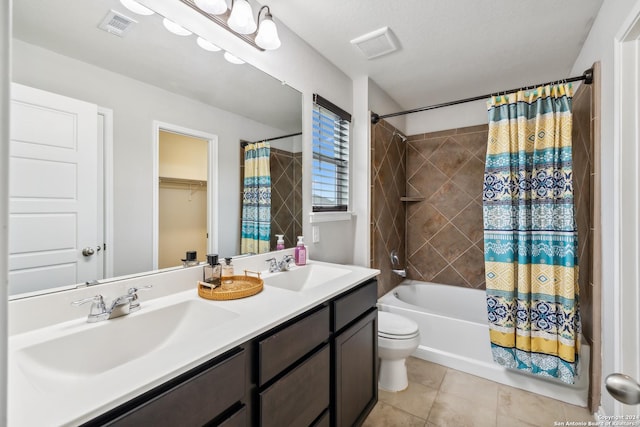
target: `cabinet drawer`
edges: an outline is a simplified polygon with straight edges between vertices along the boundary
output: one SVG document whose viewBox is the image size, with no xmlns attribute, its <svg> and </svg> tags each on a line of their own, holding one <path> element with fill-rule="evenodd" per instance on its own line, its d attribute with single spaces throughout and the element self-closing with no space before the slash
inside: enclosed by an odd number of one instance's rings
<svg viewBox="0 0 640 427">
<path fill-rule="evenodd" d="M 330 398 L 330 348 L 327 344 L 302 364 L 259 394 L 260 426 L 265 427 L 308 426 L 329 406 Z"/>
<path fill-rule="evenodd" d="M 376 306 L 377 298 L 377 281 L 373 280 L 339 298 L 334 301 L 333 322 L 333 332 L 338 331 L 355 319 L 367 311 L 372 307 Z"/>
<path fill-rule="evenodd" d="M 327 340 L 330 334 L 330 314 L 329 307 L 325 307 L 317 311 L 264 339 L 258 342 L 258 384 L 262 386 L 276 375 Z"/>
<path fill-rule="evenodd" d="M 134 426 L 151 425 L 155 427 L 160 426 L 202 426 L 220 414 L 235 403 L 243 399 L 245 392 L 245 349 L 238 353 L 203 371 L 127 412 L 107 425 L 120 426 Z"/>
<path fill-rule="evenodd" d="M 246 406 L 244 406 L 232 415 L 217 425 L 219 427 L 246 427 L 247 423 L 247 410 Z"/>
</svg>

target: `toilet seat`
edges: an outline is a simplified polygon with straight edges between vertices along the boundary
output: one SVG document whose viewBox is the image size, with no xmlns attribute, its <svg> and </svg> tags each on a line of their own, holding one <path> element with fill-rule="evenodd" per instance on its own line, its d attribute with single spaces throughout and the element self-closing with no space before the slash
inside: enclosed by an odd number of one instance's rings
<svg viewBox="0 0 640 427">
<path fill-rule="evenodd" d="M 414 321 L 403 316 L 388 312 L 378 311 L 378 336 L 389 339 L 404 340 L 415 338 L 419 333 L 418 324 Z"/>
</svg>

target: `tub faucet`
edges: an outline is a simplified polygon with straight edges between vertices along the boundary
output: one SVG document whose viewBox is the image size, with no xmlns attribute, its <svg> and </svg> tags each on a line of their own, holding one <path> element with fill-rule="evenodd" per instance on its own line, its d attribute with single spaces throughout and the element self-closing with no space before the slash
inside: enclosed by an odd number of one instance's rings
<svg viewBox="0 0 640 427">
<path fill-rule="evenodd" d="M 91 297 L 71 302 L 72 306 L 79 306 L 91 302 L 90 312 L 87 318 L 87 323 L 92 323 L 123 316 L 136 311 L 140 309 L 137 292 L 143 290 L 148 290 L 153 286 L 149 285 L 142 288 L 137 288 L 133 287 L 128 289 L 127 294 L 119 296 L 113 300 L 109 308 L 107 309 L 103 296 L 99 294 Z"/>
</svg>

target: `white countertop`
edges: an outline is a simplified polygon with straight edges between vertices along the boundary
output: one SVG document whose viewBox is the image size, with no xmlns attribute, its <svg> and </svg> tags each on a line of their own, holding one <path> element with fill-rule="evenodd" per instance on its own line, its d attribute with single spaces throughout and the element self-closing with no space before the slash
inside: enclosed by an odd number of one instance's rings
<svg viewBox="0 0 640 427">
<path fill-rule="evenodd" d="M 361 267 L 322 263 L 310 261 L 312 263 L 349 269 L 349 273 L 326 283 L 301 292 L 291 291 L 265 285 L 264 290 L 255 296 L 231 301 L 209 301 L 198 297 L 195 282 L 201 274 L 201 267 L 196 267 L 104 285 L 56 294 L 10 302 L 9 374 L 8 391 L 8 426 L 64 425 L 77 425 L 87 421 L 248 340 L 377 275 L 380 271 Z M 152 352 L 124 362 L 117 367 L 95 375 L 81 374 L 62 374 L 57 370 L 38 369 L 38 379 L 33 381 L 33 372 L 25 372 L 24 350 L 35 344 L 61 336 L 100 327 L 104 322 L 90 324 L 85 321 L 90 307 L 68 309 L 70 301 L 101 293 L 111 298 L 131 286 L 138 286 L 153 283 L 153 293 L 139 293 L 142 308 L 138 312 L 105 322 L 124 322 L 149 310 L 155 310 L 181 302 L 194 300 L 233 312 L 238 315 L 213 327 L 204 324 L 202 330 L 190 330 L 187 337 L 178 345 L 160 346 Z M 234 261 L 237 269 L 263 265 L 265 255 Z M 56 308 L 72 314 L 74 318 L 66 319 L 70 314 L 56 313 Z M 127 342 L 112 342 L 112 346 L 127 345 Z M 30 320 L 37 315 L 37 322 Z M 56 322 L 47 321 L 47 316 Z"/>
</svg>

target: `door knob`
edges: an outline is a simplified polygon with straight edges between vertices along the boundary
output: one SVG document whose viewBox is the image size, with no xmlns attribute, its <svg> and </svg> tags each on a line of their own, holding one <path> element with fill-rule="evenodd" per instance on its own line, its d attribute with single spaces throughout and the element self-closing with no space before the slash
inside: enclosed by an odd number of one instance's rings
<svg viewBox="0 0 640 427">
<path fill-rule="evenodd" d="M 640 404 L 640 385 L 632 378 L 626 375 L 618 373 L 615 373 L 608 376 L 605 381 L 607 391 L 617 400 L 626 404 L 631 405 Z"/>
<path fill-rule="evenodd" d="M 87 257 L 92 256 L 95 252 L 95 250 L 93 248 L 89 247 L 85 247 L 82 251 L 83 256 Z"/>
</svg>

